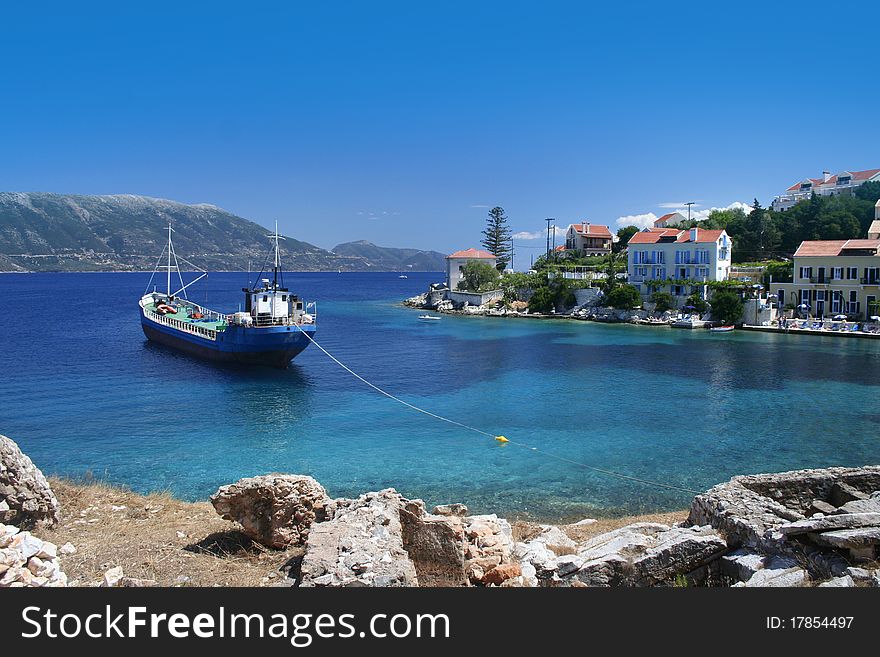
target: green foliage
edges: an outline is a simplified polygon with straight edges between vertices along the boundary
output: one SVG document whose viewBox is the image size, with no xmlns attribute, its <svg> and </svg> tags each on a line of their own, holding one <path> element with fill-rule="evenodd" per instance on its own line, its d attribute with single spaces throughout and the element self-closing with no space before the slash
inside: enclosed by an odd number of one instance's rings
<svg viewBox="0 0 880 657">
<path fill-rule="evenodd" d="M 530 311 L 540 313 L 550 313 L 556 308 L 567 308 L 574 305 L 575 299 L 573 291 L 574 285 L 568 279 L 556 278 L 549 281 L 543 280 L 540 285 L 534 287 L 532 295 L 528 302 Z"/>
<path fill-rule="evenodd" d="M 686 298 L 685 306 L 691 306 L 694 308 L 693 312 L 703 315 L 707 311 L 709 307 L 706 301 L 701 298 L 698 294 L 693 294 Z"/>
<path fill-rule="evenodd" d="M 638 307 L 641 303 L 641 297 L 637 288 L 628 284 L 622 284 L 614 287 L 606 293 L 604 303 L 609 306 L 619 309 L 628 310 Z"/>
<path fill-rule="evenodd" d="M 461 279 L 458 285 L 459 290 L 475 292 L 484 292 L 489 290 L 496 289 L 499 276 L 498 270 L 486 262 L 479 260 L 470 260 L 463 266 L 461 274 Z"/>
<path fill-rule="evenodd" d="M 650 300 L 656 305 L 655 310 L 658 312 L 663 312 L 672 309 L 674 306 L 674 300 L 671 293 L 655 291 L 651 296 Z"/>
<path fill-rule="evenodd" d="M 612 244 L 612 251 L 616 253 L 621 251 L 625 248 L 632 236 L 639 232 L 638 227 L 630 225 L 622 228 L 617 231 L 617 237 L 619 238 L 617 242 Z"/>
<path fill-rule="evenodd" d="M 482 233 L 484 237 L 480 244 L 487 250 L 497 257 L 496 266 L 498 271 L 504 271 L 511 258 L 511 244 L 512 232 L 508 224 L 503 208 L 497 206 L 489 210 L 486 228 Z"/>
<path fill-rule="evenodd" d="M 525 301 L 530 291 L 535 290 L 546 285 L 546 275 L 538 273 L 532 274 L 521 272 L 511 272 L 503 275 L 500 280 L 498 286 L 503 292 L 505 302 L 520 301 Z"/>
<path fill-rule="evenodd" d="M 743 311 L 743 304 L 741 298 L 734 292 L 726 290 L 722 290 L 713 294 L 711 298 L 711 308 L 712 318 L 724 325 L 731 325 L 739 323 L 742 317 Z"/>
</svg>

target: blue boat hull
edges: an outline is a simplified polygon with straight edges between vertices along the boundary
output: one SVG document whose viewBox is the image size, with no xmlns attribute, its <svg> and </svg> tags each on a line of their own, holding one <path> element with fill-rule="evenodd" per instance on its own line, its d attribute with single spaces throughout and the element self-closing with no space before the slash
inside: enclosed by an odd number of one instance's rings
<svg viewBox="0 0 880 657">
<path fill-rule="evenodd" d="M 287 367 L 292 359 L 307 347 L 310 341 L 303 331 L 313 336 L 315 329 L 315 325 L 304 325 L 301 330 L 294 326 L 278 326 L 255 328 L 248 328 L 230 325 L 223 331 L 216 334 L 216 340 L 178 330 L 174 328 L 151 320 L 142 314 L 141 319 L 143 331 L 148 339 L 155 342 L 198 357 L 218 362 Z"/>
</svg>

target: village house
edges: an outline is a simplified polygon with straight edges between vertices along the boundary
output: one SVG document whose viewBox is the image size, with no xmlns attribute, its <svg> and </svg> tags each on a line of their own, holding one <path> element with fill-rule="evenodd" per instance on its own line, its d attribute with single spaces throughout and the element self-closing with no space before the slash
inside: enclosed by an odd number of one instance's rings
<svg viewBox="0 0 880 657">
<path fill-rule="evenodd" d="M 569 225 L 566 235 L 565 249 L 582 251 L 585 255 L 606 255 L 611 253 L 614 239 L 609 227 L 605 225 L 592 224 L 588 222 L 583 222 Z"/>
<path fill-rule="evenodd" d="M 793 184 L 782 194 L 776 197 L 771 205 L 772 209 L 778 211 L 789 209 L 797 203 L 810 198 L 813 193 L 823 196 L 850 194 L 858 187 L 867 182 L 880 181 L 880 169 L 871 169 L 860 171 L 844 171 L 833 175 L 827 171 L 823 172 L 823 178 L 807 178 Z"/>
<path fill-rule="evenodd" d="M 627 261 L 628 281 L 646 297 L 655 291 L 666 291 L 677 297 L 685 297 L 698 292 L 704 299 L 706 295 L 706 282 L 727 280 L 730 272 L 733 242 L 724 230 L 709 230 L 695 227 L 687 230 L 674 228 L 648 228 L 632 236 L 627 246 Z M 689 281 L 685 285 L 674 281 Z M 655 281 L 669 281 L 666 285 Z"/>
<path fill-rule="evenodd" d="M 446 257 L 447 269 L 447 287 L 451 290 L 457 290 L 461 277 L 463 268 L 468 262 L 476 260 L 486 262 L 495 268 L 497 261 L 496 256 L 484 250 L 470 248 L 463 250 L 457 251 L 451 254 Z"/>
<path fill-rule="evenodd" d="M 880 298 L 880 200 L 875 207 L 875 218 L 868 232 L 868 239 L 803 241 L 793 257 L 793 282 L 772 285 L 781 307 L 788 305 L 800 308 L 802 313 L 817 317 L 834 316 L 840 314 L 863 319 L 880 314 L 880 309 L 875 305 Z"/>
<path fill-rule="evenodd" d="M 655 228 L 670 228 L 679 224 L 683 221 L 685 221 L 685 217 L 681 213 L 673 212 L 664 215 L 655 220 L 653 224 Z"/>
</svg>

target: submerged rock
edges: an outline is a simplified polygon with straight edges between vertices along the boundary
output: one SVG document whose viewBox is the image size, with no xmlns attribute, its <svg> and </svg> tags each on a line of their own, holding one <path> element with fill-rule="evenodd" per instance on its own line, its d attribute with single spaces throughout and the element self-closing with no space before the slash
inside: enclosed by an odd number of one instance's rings
<svg viewBox="0 0 880 657">
<path fill-rule="evenodd" d="M 59 520 L 59 504 L 44 475 L 20 449 L 16 443 L 7 437 L 0 435 L 0 523 L 14 524 L 20 527 L 30 528 L 39 522 L 54 526 Z"/>
<path fill-rule="evenodd" d="M 210 499 L 217 513 L 224 519 L 238 522 L 247 536 L 266 546 L 280 549 L 304 543 L 314 522 L 322 521 L 332 514 L 332 502 L 321 485 L 312 477 L 300 475 L 272 474 L 242 479 L 235 483 L 221 487 Z"/>
</svg>

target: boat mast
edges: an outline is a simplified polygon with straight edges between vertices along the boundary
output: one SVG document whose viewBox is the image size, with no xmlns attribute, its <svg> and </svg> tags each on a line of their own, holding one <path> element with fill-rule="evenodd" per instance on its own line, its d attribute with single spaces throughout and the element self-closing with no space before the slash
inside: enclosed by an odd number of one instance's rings
<svg viewBox="0 0 880 657">
<path fill-rule="evenodd" d="M 273 285 L 276 290 L 277 288 L 277 283 L 278 271 L 280 264 L 279 260 L 280 260 L 279 248 L 278 239 L 279 241 L 277 219 L 275 222 L 275 232 L 274 239 L 275 257 L 274 266 Z"/>
<path fill-rule="evenodd" d="M 171 294 L 170 289 L 171 271 L 172 245 L 172 226 L 169 222 L 168 229 L 168 243 L 167 274 L 167 296 L 170 301 Z"/>
</svg>

